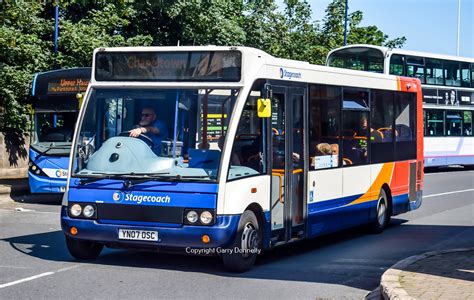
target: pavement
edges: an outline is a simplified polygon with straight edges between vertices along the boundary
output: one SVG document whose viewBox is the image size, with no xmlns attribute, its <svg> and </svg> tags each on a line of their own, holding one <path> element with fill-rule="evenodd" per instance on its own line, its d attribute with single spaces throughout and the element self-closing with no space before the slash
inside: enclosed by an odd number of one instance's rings
<svg viewBox="0 0 474 300">
<path fill-rule="evenodd" d="M 430 252 L 419 255 L 409 257 L 395 264 L 382 275 L 380 287 L 379 291 L 384 299 L 459 299 L 474 300 L 474 248 L 467 249 L 458 249 Z"/>
</svg>

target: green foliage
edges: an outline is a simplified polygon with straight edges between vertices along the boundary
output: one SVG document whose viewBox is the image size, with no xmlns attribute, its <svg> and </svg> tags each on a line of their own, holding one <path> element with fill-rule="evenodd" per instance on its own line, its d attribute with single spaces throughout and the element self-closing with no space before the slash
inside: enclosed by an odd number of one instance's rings
<svg viewBox="0 0 474 300">
<path fill-rule="evenodd" d="M 328 7 L 323 21 L 315 22 L 311 19 L 311 8 L 307 1 L 285 0 L 283 11 L 279 10 L 274 0 L 232 0 L 226 1 L 196 0 L 140 1 L 136 0 L 114 1 L 73 0 L 60 2 L 58 53 L 53 53 L 54 25 L 54 2 L 0 1 L 0 130 L 13 129 L 23 134 L 28 127 L 30 85 L 34 73 L 53 69 L 91 65 L 93 49 L 100 47 L 166 45 L 240 45 L 258 48 L 278 57 L 307 61 L 323 65 L 328 51 L 343 45 L 344 17 L 345 0 L 334 0 Z M 362 12 L 356 11 L 349 14 L 349 26 L 348 43 L 363 43 L 400 47 L 406 42 L 405 36 L 388 41 L 388 36 L 375 26 L 360 27 L 363 16 Z"/>
</svg>

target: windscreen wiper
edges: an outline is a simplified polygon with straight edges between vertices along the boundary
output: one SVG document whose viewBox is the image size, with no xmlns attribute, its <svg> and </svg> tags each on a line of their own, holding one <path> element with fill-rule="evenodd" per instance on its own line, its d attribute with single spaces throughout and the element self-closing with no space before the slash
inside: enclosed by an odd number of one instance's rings
<svg viewBox="0 0 474 300">
<path fill-rule="evenodd" d="M 145 182 L 146 181 L 152 180 L 156 178 L 162 178 L 158 176 L 169 173 L 133 173 L 135 172 L 127 173 L 105 173 L 96 172 L 86 175 L 79 175 L 74 178 L 81 178 L 79 184 L 80 185 L 84 185 L 98 181 L 104 179 L 112 179 L 125 180 L 124 185 L 125 187 L 126 182 L 130 182 L 132 179 Z M 152 175 L 158 175 L 157 177 L 149 177 Z M 143 176 L 148 176 L 144 179 Z"/>
</svg>

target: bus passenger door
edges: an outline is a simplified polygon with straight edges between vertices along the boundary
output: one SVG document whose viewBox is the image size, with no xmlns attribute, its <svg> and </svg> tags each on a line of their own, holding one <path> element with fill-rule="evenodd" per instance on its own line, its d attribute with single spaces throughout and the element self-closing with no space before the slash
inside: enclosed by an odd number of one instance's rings
<svg viewBox="0 0 474 300">
<path fill-rule="evenodd" d="M 272 242 L 275 244 L 288 241 L 294 238 L 302 237 L 304 233 L 303 229 L 304 223 L 304 179 L 305 175 L 304 168 L 304 160 L 303 141 L 304 137 L 303 130 L 303 111 L 305 95 L 305 89 L 301 88 L 292 88 L 278 87 L 272 86 L 272 93 L 271 141 L 270 146 L 272 155 L 271 216 Z"/>
</svg>

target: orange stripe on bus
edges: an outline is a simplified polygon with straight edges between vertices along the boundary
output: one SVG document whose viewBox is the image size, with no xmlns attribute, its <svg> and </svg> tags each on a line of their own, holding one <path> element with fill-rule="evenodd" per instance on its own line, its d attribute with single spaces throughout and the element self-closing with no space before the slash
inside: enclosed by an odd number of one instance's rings
<svg viewBox="0 0 474 300">
<path fill-rule="evenodd" d="M 395 163 L 385 163 L 376 178 L 367 192 L 360 197 L 349 204 L 349 205 L 361 203 L 371 201 L 376 199 L 378 195 L 383 184 L 385 183 L 389 184 L 393 173 Z"/>
</svg>

